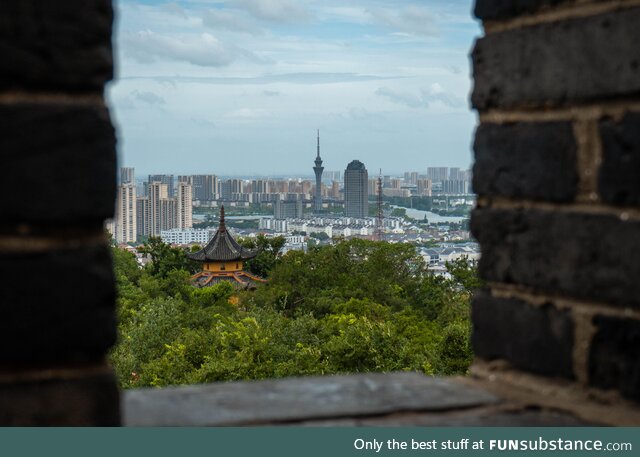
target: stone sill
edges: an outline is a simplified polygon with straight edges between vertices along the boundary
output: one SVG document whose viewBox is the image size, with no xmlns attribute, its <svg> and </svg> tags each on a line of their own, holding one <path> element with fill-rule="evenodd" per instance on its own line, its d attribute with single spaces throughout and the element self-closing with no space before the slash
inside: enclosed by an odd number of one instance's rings
<svg viewBox="0 0 640 457">
<path fill-rule="evenodd" d="M 499 397 L 478 386 L 470 378 L 433 378 L 414 373 L 365 374 L 296 378 L 258 381 L 219 383 L 157 389 L 136 389 L 123 392 L 123 422 L 125 426 L 247 426 L 270 425 L 346 426 L 580 426 L 589 424 L 572 415 L 551 409 L 526 407 Z"/>
</svg>

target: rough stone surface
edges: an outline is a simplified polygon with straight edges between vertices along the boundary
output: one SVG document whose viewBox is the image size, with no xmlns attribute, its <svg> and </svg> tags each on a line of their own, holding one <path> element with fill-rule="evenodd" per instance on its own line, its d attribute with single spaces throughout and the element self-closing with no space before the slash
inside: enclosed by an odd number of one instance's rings
<svg viewBox="0 0 640 457">
<path fill-rule="evenodd" d="M 572 201 L 576 195 L 578 179 L 576 157 L 576 145 L 571 124 L 567 122 L 542 122 L 540 123 L 481 124 L 476 131 L 474 147 L 475 155 L 475 163 L 473 169 L 473 190 L 481 196 L 504 196 L 562 202 Z"/>
<path fill-rule="evenodd" d="M 616 388 L 624 395 L 635 400 L 640 400 L 640 321 L 603 316 L 596 316 L 593 322 L 597 329 L 590 346 L 589 361 L 589 380 L 592 385 L 606 389 Z"/>
<path fill-rule="evenodd" d="M 110 255 L 107 247 L 96 247 L 27 254 L 0 254 L 0 316 L 0 364 L 27 364 L 45 361 L 92 360 L 101 358 L 116 339 L 116 326 L 114 312 L 115 291 Z"/>
<path fill-rule="evenodd" d="M 184 426 L 247 425 L 309 420 L 314 419 L 388 414 L 399 411 L 437 411 L 467 408 L 495 403 L 499 400 L 489 393 L 442 378 L 432 378 L 413 373 L 392 373 L 388 374 L 376 374 L 298 378 L 250 382 L 221 383 L 215 384 L 161 389 L 143 389 L 124 392 L 124 424 L 131 426 Z"/>
<path fill-rule="evenodd" d="M 531 13 L 543 8 L 556 5 L 567 1 L 565 0 L 478 0 L 475 2 L 474 15 L 478 18 L 484 20 L 494 20 L 505 19 L 527 13 Z"/>
<path fill-rule="evenodd" d="M 572 365 L 573 335 L 573 326 L 569 311 L 556 309 L 550 304 L 537 307 L 517 299 L 496 298 L 485 292 L 477 292 L 473 300 L 472 311 L 473 333 L 472 337 L 474 352 L 477 356 L 490 360 L 495 359 L 506 359 L 514 367 L 539 374 L 574 378 Z"/>
<path fill-rule="evenodd" d="M 627 205 L 640 205 L 640 113 L 628 113 L 618 124 L 609 118 L 600 122 L 600 133 L 602 141 L 603 159 L 599 174 L 598 190 L 602 200 L 609 203 Z"/>
<path fill-rule="evenodd" d="M 638 94 L 640 90 L 640 47 L 636 45 L 640 40 L 640 8 L 631 8 L 597 16 L 549 23 L 508 31 L 490 34 L 478 40 L 472 53 L 474 80 L 472 99 L 473 106 L 480 110 L 521 106 L 545 106 L 603 98 L 608 99 Z"/>
<path fill-rule="evenodd" d="M 9 383 L 0 382 L 0 426 L 116 426 L 120 424 L 119 408 L 119 395 L 114 375 L 105 373 L 67 379 L 58 379 Z"/>
<path fill-rule="evenodd" d="M 112 78 L 111 29 L 113 14 L 110 0 L 67 0 L 59 2 L 36 0 L 18 0 L 0 2 L 0 53 L 3 62 L 0 66 L 0 88 L 37 89 L 93 90 L 102 92 L 103 84 Z"/>
<path fill-rule="evenodd" d="M 640 307 L 640 245 L 640 221 L 622 221 L 616 216 L 547 211 L 531 209 L 512 210 L 506 209 L 478 209 L 472 213 L 471 230 L 481 246 L 482 255 L 479 264 L 479 274 L 486 280 L 528 286 L 550 294 L 562 294 L 573 297 L 606 302 L 623 306 Z"/>
<path fill-rule="evenodd" d="M 21 104 L 17 105 L 0 105 L 0 149 L 3 155 L 3 178 L 0 182 L 1 207 L 0 222 L 16 224 L 23 223 L 79 224 L 90 222 L 101 225 L 103 220 L 113 216 L 116 187 L 115 181 L 116 167 L 115 136 L 106 108 L 101 107 L 62 105 Z"/>
</svg>

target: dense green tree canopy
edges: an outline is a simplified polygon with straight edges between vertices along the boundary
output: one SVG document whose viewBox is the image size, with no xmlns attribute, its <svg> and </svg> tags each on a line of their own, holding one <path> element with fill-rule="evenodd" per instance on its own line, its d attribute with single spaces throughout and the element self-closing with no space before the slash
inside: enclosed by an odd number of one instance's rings
<svg viewBox="0 0 640 457">
<path fill-rule="evenodd" d="M 181 251 L 152 240 L 142 249 L 155 259 L 152 264 L 140 270 L 133 254 L 113 248 L 118 291 L 119 342 L 110 355 L 122 388 L 303 375 L 403 370 L 419 371 L 428 374 L 465 374 L 471 359 L 469 340 L 469 292 L 479 284 L 473 266 L 461 261 L 450 266 L 451 279 L 431 275 L 412 245 L 355 240 L 279 255 L 284 240 L 259 238 L 245 245 L 261 248 L 261 256 L 256 257 L 251 270 L 270 280 L 253 291 L 238 291 L 226 283 L 201 289 L 190 286 L 189 277 L 193 270 Z"/>
</svg>

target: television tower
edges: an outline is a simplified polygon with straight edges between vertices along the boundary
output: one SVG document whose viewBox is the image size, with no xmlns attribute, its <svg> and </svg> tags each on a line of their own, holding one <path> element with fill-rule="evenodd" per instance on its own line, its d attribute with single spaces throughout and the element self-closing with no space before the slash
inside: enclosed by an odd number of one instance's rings
<svg viewBox="0 0 640 457">
<path fill-rule="evenodd" d="M 322 211 L 322 174 L 325 167 L 322 166 L 323 162 L 320 155 L 319 130 L 318 128 L 317 137 L 317 156 L 315 160 L 315 165 L 313 168 L 315 174 L 316 180 L 316 184 L 314 202 L 314 213 L 319 215 Z"/>
</svg>

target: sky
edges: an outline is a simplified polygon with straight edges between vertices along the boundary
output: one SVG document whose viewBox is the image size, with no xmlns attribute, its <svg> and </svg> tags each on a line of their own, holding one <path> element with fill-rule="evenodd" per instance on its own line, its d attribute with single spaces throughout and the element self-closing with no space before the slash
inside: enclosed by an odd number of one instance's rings
<svg viewBox="0 0 640 457">
<path fill-rule="evenodd" d="M 469 54 L 474 39 L 482 34 L 478 23 L 471 16 L 471 0 L 432 1 L 422 0 L 146 0 L 117 0 L 114 45 L 116 78 L 107 87 L 107 97 L 117 130 L 120 165 L 135 167 L 137 176 L 151 173 L 277 176 L 311 175 L 316 152 L 316 130 L 320 130 L 321 155 L 326 170 L 342 170 L 354 158 L 364 162 L 371 174 L 410 171 L 425 172 L 428 166 L 470 167 L 472 138 L 477 116 L 468 108 L 471 84 Z"/>
</svg>

